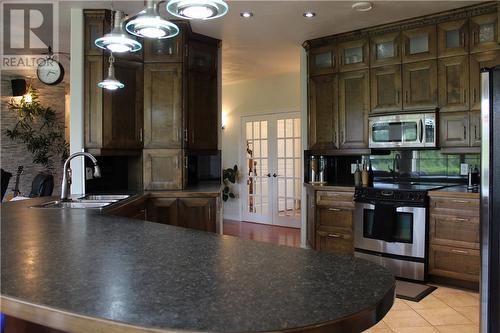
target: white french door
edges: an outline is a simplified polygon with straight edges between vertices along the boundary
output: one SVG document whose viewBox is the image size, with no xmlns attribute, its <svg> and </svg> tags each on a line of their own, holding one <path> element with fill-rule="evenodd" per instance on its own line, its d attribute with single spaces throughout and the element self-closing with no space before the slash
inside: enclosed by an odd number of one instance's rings
<svg viewBox="0 0 500 333">
<path fill-rule="evenodd" d="M 302 167 L 301 160 L 301 126 L 299 113 L 281 113 L 261 116 L 244 117 L 242 121 L 243 167 L 244 179 L 241 191 L 243 204 L 243 219 L 246 221 L 300 228 L 301 180 Z"/>
</svg>

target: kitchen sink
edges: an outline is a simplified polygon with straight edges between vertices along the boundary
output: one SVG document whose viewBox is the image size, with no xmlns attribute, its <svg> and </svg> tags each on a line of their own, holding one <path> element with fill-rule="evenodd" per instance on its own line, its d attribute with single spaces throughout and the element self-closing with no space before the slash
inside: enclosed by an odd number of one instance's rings
<svg viewBox="0 0 500 333">
<path fill-rule="evenodd" d="M 50 201 L 52 202 L 45 203 L 40 205 L 32 206 L 32 208 L 47 208 L 62 209 L 66 208 L 81 209 L 100 209 L 109 205 L 113 203 L 113 201 L 70 201 L 65 202 L 57 201 Z"/>
<path fill-rule="evenodd" d="M 90 194 L 84 196 L 77 199 L 79 201 L 110 201 L 115 202 L 121 200 L 126 199 L 130 197 L 130 195 L 94 195 Z"/>
</svg>

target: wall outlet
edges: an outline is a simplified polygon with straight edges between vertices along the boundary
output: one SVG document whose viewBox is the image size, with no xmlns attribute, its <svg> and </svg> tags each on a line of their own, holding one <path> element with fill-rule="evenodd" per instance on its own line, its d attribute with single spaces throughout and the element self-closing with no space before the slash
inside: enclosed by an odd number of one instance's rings
<svg viewBox="0 0 500 333">
<path fill-rule="evenodd" d="M 356 170 L 356 164 L 354 163 L 355 164 L 351 164 L 351 174 L 354 174 Z"/>
<path fill-rule="evenodd" d="M 460 173 L 463 177 L 464 176 L 468 175 L 469 167 L 469 165 L 465 163 L 461 163 L 460 166 Z"/>
<path fill-rule="evenodd" d="M 85 170 L 85 176 L 86 180 L 94 179 L 93 178 L 93 169 L 90 167 L 86 167 Z"/>
</svg>

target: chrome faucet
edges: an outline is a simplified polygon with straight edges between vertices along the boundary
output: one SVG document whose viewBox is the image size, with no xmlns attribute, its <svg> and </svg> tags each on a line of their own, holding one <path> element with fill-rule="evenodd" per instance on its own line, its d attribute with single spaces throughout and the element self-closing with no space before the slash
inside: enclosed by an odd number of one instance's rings
<svg viewBox="0 0 500 333">
<path fill-rule="evenodd" d="M 72 171 L 70 167 L 70 161 L 74 158 L 80 156 L 87 157 L 91 159 L 94 164 L 94 177 L 99 178 L 101 177 L 101 172 L 99 167 L 97 163 L 97 159 L 91 154 L 86 152 L 78 152 L 69 156 L 66 160 L 64 164 L 63 171 L 63 176 L 61 192 L 61 201 L 69 201 L 70 193 L 70 187 L 72 183 Z"/>
</svg>

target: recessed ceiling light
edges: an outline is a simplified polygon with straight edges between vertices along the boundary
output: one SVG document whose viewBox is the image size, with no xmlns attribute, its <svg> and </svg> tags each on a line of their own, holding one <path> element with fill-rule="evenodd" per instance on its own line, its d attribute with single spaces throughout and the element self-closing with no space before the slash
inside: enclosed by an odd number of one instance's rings
<svg viewBox="0 0 500 333">
<path fill-rule="evenodd" d="M 309 11 L 306 12 L 305 13 L 304 11 L 303 16 L 307 18 L 311 18 L 316 16 L 316 13 Z"/>
<path fill-rule="evenodd" d="M 357 2 L 352 5 L 352 8 L 357 11 L 364 12 L 370 11 L 373 7 L 373 5 L 371 2 L 367 1 L 360 1 L 362 2 Z"/>
<path fill-rule="evenodd" d="M 240 16 L 246 18 L 248 18 L 253 17 L 253 13 L 251 12 L 246 11 L 241 13 L 240 12 Z"/>
</svg>

